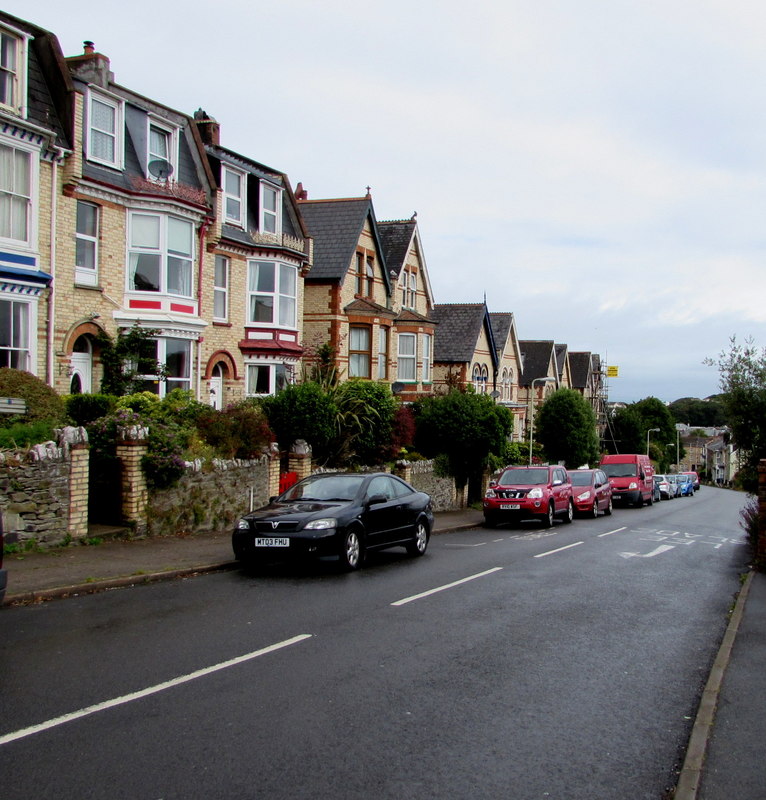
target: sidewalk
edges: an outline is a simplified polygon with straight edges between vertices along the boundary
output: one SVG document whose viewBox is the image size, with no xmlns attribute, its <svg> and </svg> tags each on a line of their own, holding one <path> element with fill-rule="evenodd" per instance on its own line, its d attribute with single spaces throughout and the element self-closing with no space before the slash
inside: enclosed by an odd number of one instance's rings
<svg viewBox="0 0 766 800">
<path fill-rule="evenodd" d="M 204 572 L 236 568 L 231 545 L 231 529 L 209 533 L 174 537 L 161 537 L 126 541 L 112 540 L 96 545 L 77 545 L 48 551 L 19 554 L 6 554 L 4 566 L 8 571 L 8 586 L 4 605 L 33 602 L 76 594 L 80 594 Z M 483 518 L 482 511 L 468 510 L 436 513 L 434 533 L 479 526 Z"/>
<path fill-rule="evenodd" d="M 762 735 L 764 710 L 766 706 L 766 575 L 751 572 L 742 590 L 700 704 L 674 800 L 728 800 L 732 797 L 766 800 L 766 785 L 762 766 L 766 760 L 766 743 Z M 45 552 L 5 555 L 9 583 L 4 605 L 27 603 L 237 567 L 231 548 L 231 530 L 203 534 L 127 541 L 110 541 L 94 546 L 72 546 Z M 436 513 L 434 533 L 471 528 L 481 525 L 483 512 L 472 510 Z"/>
</svg>

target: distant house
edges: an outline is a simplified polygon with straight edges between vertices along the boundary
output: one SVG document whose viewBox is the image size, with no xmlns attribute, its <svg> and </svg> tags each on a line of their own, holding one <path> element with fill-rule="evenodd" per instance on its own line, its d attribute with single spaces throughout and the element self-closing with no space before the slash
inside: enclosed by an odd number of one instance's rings
<svg viewBox="0 0 766 800">
<path fill-rule="evenodd" d="M 497 376 L 494 389 L 498 392 L 497 403 L 503 405 L 513 411 L 514 415 L 513 439 L 521 439 L 523 432 L 523 428 L 526 417 L 526 404 L 520 401 L 519 394 L 519 384 L 522 360 L 514 317 L 513 313 L 490 313 L 490 320 L 494 334 L 497 356 Z"/>
<path fill-rule="evenodd" d="M 521 340 L 519 344 L 523 365 L 523 370 L 520 382 L 520 400 L 528 405 L 533 402 L 536 406 L 541 404 L 547 396 L 559 388 L 559 367 L 556 356 L 555 343 L 550 340 Z"/>
<path fill-rule="evenodd" d="M 309 200 L 303 195 L 299 200 L 299 207 L 314 243 L 314 260 L 305 282 L 304 339 L 309 350 L 305 361 L 310 365 L 318 347 L 329 343 L 334 351 L 335 365 L 342 378 L 359 378 L 397 384 L 405 401 L 430 390 L 433 379 L 433 322 L 428 316 L 433 300 L 415 220 L 377 223 L 371 196 L 361 198 Z"/>
<path fill-rule="evenodd" d="M 555 346 L 555 353 L 558 375 L 558 388 L 572 388 L 571 368 L 569 362 L 568 345 L 556 343 Z"/>
<path fill-rule="evenodd" d="M 499 359 L 491 317 L 485 303 L 437 304 L 433 307 L 433 319 L 437 322 L 434 358 L 434 382 L 436 387 L 461 387 L 472 385 L 477 394 L 490 394 L 495 391 Z"/>
</svg>

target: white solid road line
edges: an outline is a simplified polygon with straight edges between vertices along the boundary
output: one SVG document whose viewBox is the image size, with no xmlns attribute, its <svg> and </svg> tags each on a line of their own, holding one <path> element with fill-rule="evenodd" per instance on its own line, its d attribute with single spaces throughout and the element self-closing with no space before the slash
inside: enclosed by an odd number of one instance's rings
<svg viewBox="0 0 766 800">
<path fill-rule="evenodd" d="M 599 538 L 614 534 L 623 531 L 627 529 L 626 527 L 622 527 L 617 529 L 604 533 L 598 535 Z"/>
<path fill-rule="evenodd" d="M 122 705 L 157 693 L 228 668 L 287 647 L 312 637 L 312 634 L 302 634 L 244 655 L 196 671 L 132 693 L 87 707 L 21 730 L 0 736 L 0 745 L 15 741 L 34 734 L 77 720 L 95 713 Z"/>
<path fill-rule="evenodd" d="M 502 570 L 502 567 L 496 567 L 485 571 L 433 589 L 393 602 L 391 606 L 402 606 L 414 601 L 457 586 L 490 574 Z"/>
<path fill-rule="evenodd" d="M 543 557 L 563 551 L 584 544 L 583 540 L 572 544 L 568 545 L 549 551 L 539 554 L 535 555 L 534 558 L 539 558 Z"/>
</svg>

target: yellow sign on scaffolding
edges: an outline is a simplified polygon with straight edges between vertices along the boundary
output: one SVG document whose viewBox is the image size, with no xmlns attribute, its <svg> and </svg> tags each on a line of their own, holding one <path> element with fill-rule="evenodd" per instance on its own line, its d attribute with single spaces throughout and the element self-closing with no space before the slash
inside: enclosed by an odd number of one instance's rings
<svg viewBox="0 0 766 800">
<path fill-rule="evenodd" d="M 619 377 L 619 366 L 607 366 L 607 377 Z"/>
</svg>

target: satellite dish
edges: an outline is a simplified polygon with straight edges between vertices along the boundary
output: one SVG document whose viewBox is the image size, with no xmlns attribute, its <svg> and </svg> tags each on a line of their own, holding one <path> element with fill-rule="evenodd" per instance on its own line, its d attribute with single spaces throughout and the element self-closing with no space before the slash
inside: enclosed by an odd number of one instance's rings
<svg viewBox="0 0 766 800">
<path fill-rule="evenodd" d="M 158 179 L 164 180 L 170 177 L 173 172 L 173 167 L 171 163 L 162 159 L 154 159 L 148 163 L 148 170 L 151 175 Z"/>
<path fill-rule="evenodd" d="M 495 399 L 499 398 L 501 395 L 501 393 L 497 390 L 495 390 L 490 393 L 490 396 Z"/>
<path fill-rule="evenodd" d="M 393 394 L 397 394 L 402 392 L 406 385 L 402 382 L 396 381 L 391 386 L 391 390 Z"/>
</svg>

